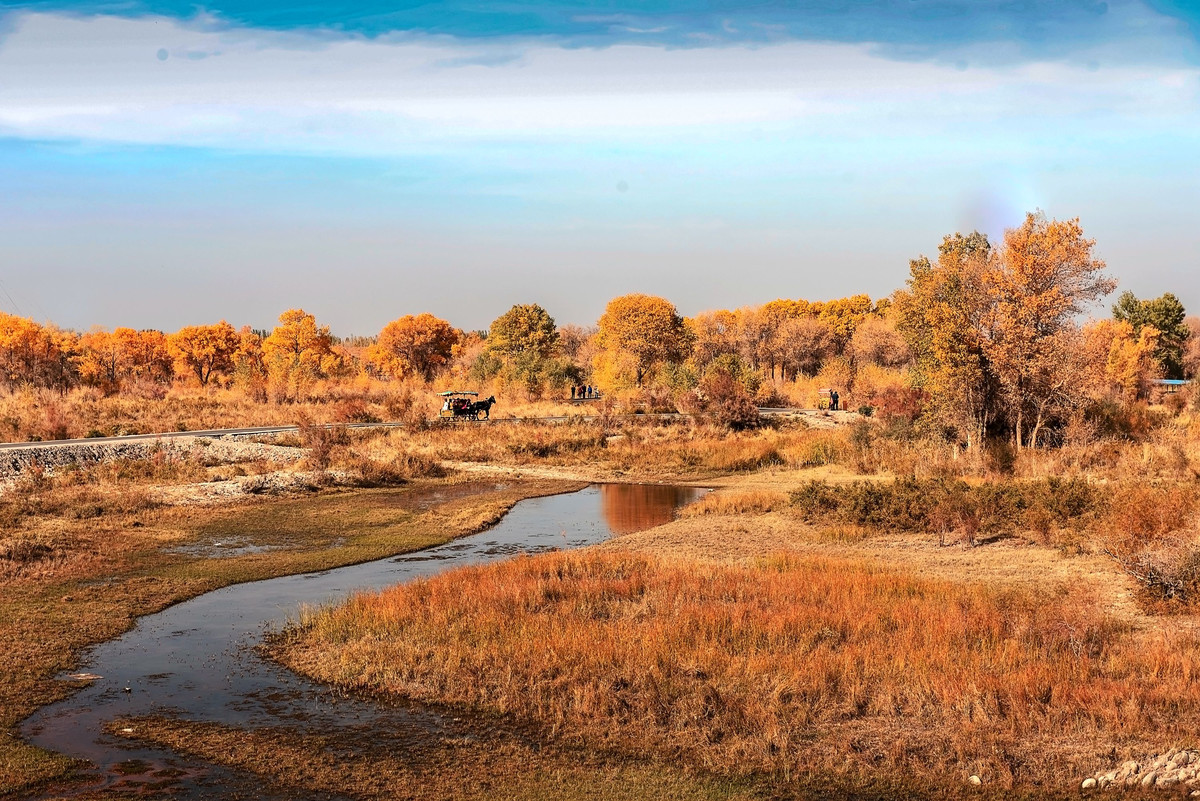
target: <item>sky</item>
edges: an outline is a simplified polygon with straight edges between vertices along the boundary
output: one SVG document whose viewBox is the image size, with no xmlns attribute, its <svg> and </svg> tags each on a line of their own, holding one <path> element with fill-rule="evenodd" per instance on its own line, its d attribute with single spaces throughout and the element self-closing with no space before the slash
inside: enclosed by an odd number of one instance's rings
<svg viewBox="0 0 1200 801">
<path fill-rule="evenodd" d="M 1035 208 L 1056 219 L 1077 217 L 1121 286 L 1145 298 L 1173 291 L 1195 313 L 1200 306 L 1200 0 L 770 0 L 445 0 L 312 0 L 301 5 L 222 0 L 201 6 L 185 0 L 0 0 L 0 310 L 79 329 L 120 325 L 167 330 L 220 319 L 267 329 L 284 309 L 302 306 L 340 334 L 371 334 L 396 317 L 429 311 L 465 329 L 484 328 L 514 303 L 540 303 L 561 323 L 591 324 L 613 296 L 639 291 L 669 297 L 684 315 L 787 298 L 825 299 L 859 293 L 883 296 L 904 285 L 910 258 L 934 252 L 944 234 L 982 230 L 995 240 Z"/>
</svg>

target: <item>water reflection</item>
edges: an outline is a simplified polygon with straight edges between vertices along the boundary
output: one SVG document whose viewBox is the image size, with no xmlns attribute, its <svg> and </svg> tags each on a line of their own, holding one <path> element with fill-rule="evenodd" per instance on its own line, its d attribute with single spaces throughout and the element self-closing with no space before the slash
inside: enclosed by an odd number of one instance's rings
<svg viewBox="0 0 1200 801">
<path fill-rule="evenodd" d="M 607 484 L 600 487 L 603 515 L 610 529 L 616 534 L 628 534 L 658 526 L 672 521 L 676 509 L 697 499 L 707 490 L 689 487 L 639 484 Z"/>
</svg>

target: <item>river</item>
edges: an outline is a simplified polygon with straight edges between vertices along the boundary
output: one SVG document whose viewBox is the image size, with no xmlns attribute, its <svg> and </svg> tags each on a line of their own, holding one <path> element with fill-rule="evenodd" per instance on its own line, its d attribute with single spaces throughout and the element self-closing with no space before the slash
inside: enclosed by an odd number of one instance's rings
<svg viewBox="0 0 1200 801">
<path fill-rule="evenodd" d="M 98 676 L 67 699 L 41 709 L 22 724 L 22 734 L 33 744 L 90 762 L 83 791 L 117 790 L 186 798 L 275 798 L 252 777 L 104 732 L 106 723 L 124 717 L 163 715 L 246 728 L 287 725 L 328 732 L 337 727 L 352 727 L 361 737 L 413 729 L 436 735 L 446 722 L 433 711 L 345 695 L 292 673 L 257 652 L 265 633 L 293 619 L 301 606 L 336 602 L 355 591 L 377 589 L 462 566 L 490 562 L 519 554 L 583 547 L 622 534 L 668 523 L 677 508 L 701 496 L 703 488 L 607 483 L 572 493 L 520 501 L 491 529 L 434 548 L 347 567 L 231 586 L 196 597 L 141 619 L 127 634 L 87 650 L 78 671 Z"/>
</svg>

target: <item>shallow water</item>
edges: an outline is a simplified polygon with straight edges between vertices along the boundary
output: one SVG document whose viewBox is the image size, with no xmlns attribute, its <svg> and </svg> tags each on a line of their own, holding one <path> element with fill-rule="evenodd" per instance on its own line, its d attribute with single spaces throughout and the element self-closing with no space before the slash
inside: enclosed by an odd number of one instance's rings
<svg viewBox="0 0 1200 801">
<path fill-rule="evenodd" d="M 334 602 L 357 590 L 376 589 L 461 566 L 489 562 L 515 555 L 580 547 L 669 521 L 678 507 L 695 500 L 707 490 L 688 487 L 614 484 L 589 487 L 574 493 L 521 501 L 492 529 L 419 552 L 331 570 L 232 586 L 211 592 L 143 618 L 122 637 L 91 648 L 75 671 L 100 676 L 70 698 L 39 710 L 22 724 L 22 734 L 35 745 L 93 762 L 93 783 L 86 789 L 161 790 L 165 781 L 172 796 L 203 798 L 269 797 L 253 778 L 104 733 L 104 724 L 122 716 L 167 715 L 246 728 L 285 725 L 329 732 L 334 727 L 352 728 L 363 736 L 441 733 L 447 723 L 437 714 L 378 701 L 344 696 L 289 672 L 255 652 L 266 631 L 289 620 L 301 605 Z M 130 759 L 146 763 L 136 776 L 128 775 Z"/>
</svg>

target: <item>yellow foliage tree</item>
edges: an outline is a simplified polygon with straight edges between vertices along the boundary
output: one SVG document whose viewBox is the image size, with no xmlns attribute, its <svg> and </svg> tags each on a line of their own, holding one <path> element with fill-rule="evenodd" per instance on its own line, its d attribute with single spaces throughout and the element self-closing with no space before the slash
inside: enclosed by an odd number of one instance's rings
<svg viewBox="0 0 1200 801">
<path fill-rule="evenodd" d="M 600 349 L 596 357 L 598 374 L 604 376 L 604 386 L 630 382 L 636 386 L 641 386 L 648 373 L 661 364 L 682 362 L 691 346 L 690 334 L 673 304 L 663 298 L 641 294 L 630 294 L 615 298 L 609 302 L 598 323 L 597 343 Z"/>
<path fill-rule="evenodd" d="M 332 339 L 328 326 L 318 326 L 315 317 L 301 309 L 290 309 L 280 315 L 278 324 L 262 342 L 262 357 L 271 391 L 277 400 L 305 397 L 313 384 L 337 368 L 338 358 L 332 349 Z"/>
<path fill-rule="evenodd" d="M 1160 333 L 1153 325 L 1143 325 L 1140 331 L 1136 331 L 1130 322 L 1105 319 L 1091 323 L 1083 329 L 1082 348 L 1088 361 L 1087 370 L 1092 395 L 1115 394 L 1127 403 L 1145 397 L 1153 380 L 1161 376 L 1162 368 L 1157 356 Z"/>
<path fill-rule="evenodd" d="M 241 338 L 236 330 L 223 320 L 216 324 L 185 327 L 168 337 L 169 349 L 181 373 L 193 373 L 201 386 L 206 386 L 216 373 L 229 373 L 234 367 L 233 357 L 241 345 Z"/>
</svg>

